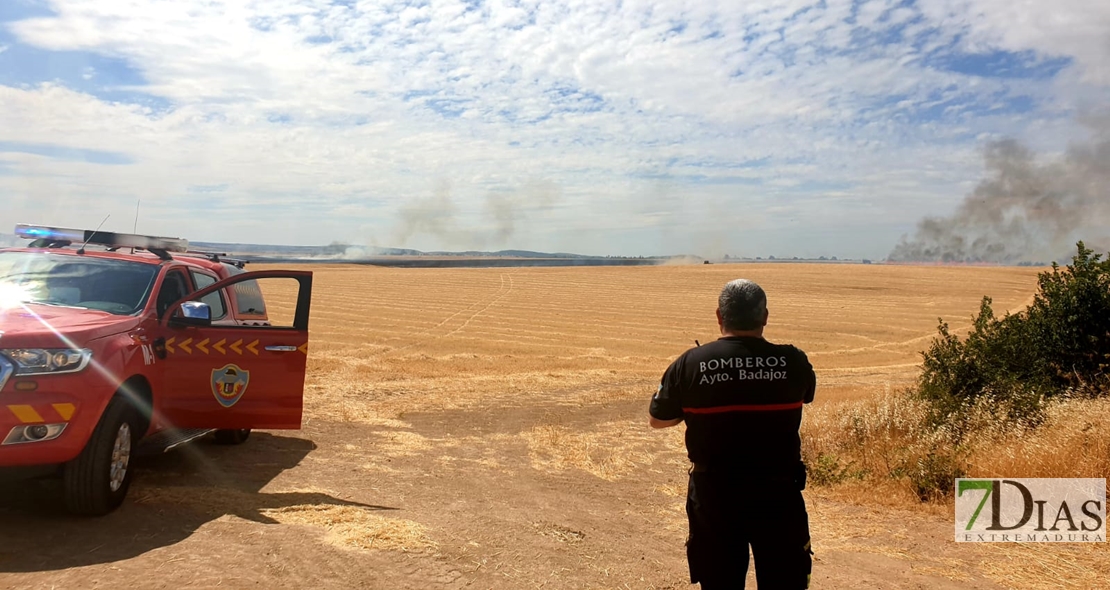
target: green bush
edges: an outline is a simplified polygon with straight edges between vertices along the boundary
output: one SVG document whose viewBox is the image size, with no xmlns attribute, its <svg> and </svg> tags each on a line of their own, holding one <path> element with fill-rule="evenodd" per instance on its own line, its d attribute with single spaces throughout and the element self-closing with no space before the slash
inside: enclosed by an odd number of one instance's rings
<svg viewBox="0 0 1110 590">
<path fill-rule="evenodd" d="M 907 471 L 911 487 L 921 501 L 933 501 L 947 496 L 953 492 L 955 479 L 965 477 L 966 471 L 963 461 L 952 453 L 939 450 L 933 450 L 918 459 Z"/>
<path fill-rule="evenodd" d="M 1042 356 L 1049 378 L 1056 384 L 1070 391 L 1089 396 L 1105 395 L 1110 389 L 1110 259 L 1100 261 L 1101 257 L 1080 243 L 1072 264 L 1063 273 L 1054 263 L 1052 273 L 1041 273 L 1038 281 L 1040 290 L 1027 314 L 1031 334 L 1045 351 Z"/>
<path fill-rule="evenodd" d="M 815 461 L 806 461 L 807 481 L 815 485 L 822 486 L 837 484 L 850 479 L 863 479 L 866 475 L 865 471 L 858 469 L 853 469 L 854 463 L 842 464 L 837 456 L 829 454 L 820 454 Z"/>
<path fill-rule="evenodd" d="M 808 481 L 814 485 L 830 485 L 839 482 L 843 480 L 842 474 L 843 468 L 836 456 L 827 454 L 822 454 L 813 461 L 806 461 L 807 477 Z"/>
<path fill-rule="evenodd" d="M 1106 261 L 1079 242 L 1072 264 L 1063 269 L 1054 263 L 1052 269 L 1038 275 L 1038 292 L 1028 310 L 1001 318 L 995 316 L 990 298 L 985 296 L 968 336 L 961 341 L 941 318 L 937 337 L 923 354 L 924 367 L 916 393 L 929 404 L 929 420 L 935 426 L 945 425 L 959 436 L 971 408 L 988 406 L 997 418 L 1034 426 L 1042 419 L 1045 400 L 1058 395 L 1101 396 L 1110 392 L 1110 259 Z"/>
</svg>

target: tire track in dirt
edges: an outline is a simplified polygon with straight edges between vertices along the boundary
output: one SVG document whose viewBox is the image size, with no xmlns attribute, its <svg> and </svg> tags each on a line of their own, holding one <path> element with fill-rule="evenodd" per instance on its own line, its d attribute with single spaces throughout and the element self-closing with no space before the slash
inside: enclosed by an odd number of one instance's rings
<svg viewBox="0 0 1110 590">
<path fill-rule="evenodd" d="M 841 373 L 856 373 L 879 370 L 900 368 L 919 367 L 921 363 L 916 362 L 914 363 L 906 363 L 879 365 L 848 367 L 840 367 L 824 369 L 818 369 L 819 372 L 834 374 Z"/>
<path fill-rule="evenodd" d="M 508 288 L 503 292 L 499 291 L 500 294 L 494 297 L 487 305 L 470 316 L 464 323 L 454 330 L 445 334 L 441 337 L 445 338 L 455 334 L 466 328 L 472 321 L 490 309 L 507 295 L 512 292 L 514 286 L 514 282 L 510 273 L 509 275 L 501 274 L 502 286 L 504 288 L 505 277 L 508 276 Z"/>
<path fill-rule="evenodd" d="M 450 336 L 465 328 L 472 320 L 488 310 L 512 291 L 513 285 L 512 277 L 509 276 L 508 288 L 506 290 L 505 274 L 501 274 L 499 288 L 489 300 L 480 300 L 452 314 L 434 326 L 417 333 L 417 339 L 407 344 L 384 352 L 371 358 L 382 358 L 432 341 Z M 444 334 L 434 335 L 428 338 L 418 338 L 427 335 L 442 327 L 455 318 L 484 303 L 486 304 L 472 314 L 457 328 Z"/>
<path fill-rule="evenodd" d="M 828 351 L 820 351 L 809 353 L 808 356 L 818 356 L 848 354 L 872 351 L 884 351 L 893 348 L 910 345 L 916 342 L 930 340 L 936 337 L 934 332 L 899 342 L 887 342 L 865 347 L 861 347 Z M 1008 309 L 1003 313 L 1007 315 L 1025 310 L 1035 301 L 1036 293 L 1017 306 Z M 973 326 L 972 322 L 949 330 L 951 334 L 961 334 L 970 331 Z"/>
<path fill-rule="evenodd" d="M 936 335 L 930 333 L 925 335 L 902 341 L 881 343 L 869 346 L 827 351 L 818 351 L 807 353 L 809 357 L 839 355 L 868 352 L 873 351 L 889 351 L 887 349 L 911 345 L 916 342 L 929 340 Z M 968 330 L 971 326 L 950 330 L 954 333 L 957 333 Z"/>
</svg>

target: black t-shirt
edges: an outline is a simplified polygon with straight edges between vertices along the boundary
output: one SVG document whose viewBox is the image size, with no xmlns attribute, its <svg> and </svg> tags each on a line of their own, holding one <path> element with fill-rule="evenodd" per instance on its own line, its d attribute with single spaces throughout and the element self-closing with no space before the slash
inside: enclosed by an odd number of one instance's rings
<svg viewBox="0 0 1110 590">
<path fill-rule="evenodd" d="M 803 404 L 813 401 L 816 383 L 815 373 L 805 354 L 795 346 L 774 344 L 757 337 L 724 337 L 705 345 L 688 350 L 671 364 L 665 372 L 658 392 L 651 401 L 650 415 L 661 420 L 683 419 L 687 422 L 686 443 L 690 461 L 715 468 L 734 469 L 761 475 L 794 475 L 800 460 L 799 430 Z"/>
</svg>

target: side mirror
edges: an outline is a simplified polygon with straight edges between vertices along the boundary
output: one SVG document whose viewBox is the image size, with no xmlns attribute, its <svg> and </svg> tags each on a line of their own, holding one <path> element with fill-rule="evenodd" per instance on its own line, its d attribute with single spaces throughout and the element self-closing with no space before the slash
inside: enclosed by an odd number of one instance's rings
<svg viewBox="0 0 1110 590">
<path fill-rule="evenodd" d="M 188 301 L 181 304 L 180 309 L 180 315 L 175 315 L 169 319 L 172 325 L 185 326 L 206 327 L 211 325 L 211 308 L 207 303 L 196 301 Z"/>
</svg>

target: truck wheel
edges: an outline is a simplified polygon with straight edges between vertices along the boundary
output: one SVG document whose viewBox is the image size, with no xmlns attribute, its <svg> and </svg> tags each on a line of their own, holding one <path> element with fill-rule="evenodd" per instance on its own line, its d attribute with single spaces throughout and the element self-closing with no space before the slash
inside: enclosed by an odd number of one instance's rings
<svg viewBox="0 0 1110 590">
<path fill-rule="evenodd" d="M 114 397 L 109 403 L 81 454 L 63 466 L 63 486 L 65 503 L 68 510 L 77 515 L 98 516 L 109 513 L 121 504 L 127 493 L 132 477 L 132 453 L 139 437 L 136 425 L 139 421 L 139 415 L 131 404 L 121 397 Z"/>
<path fill-rule="evenodd" d="M 215 440 L 217 444 L 226 445 L 236 445 L 241 444 L 247 440 L 251 432 L 251 429 L 221 429 L 215 431 Z"/>
</svg>

